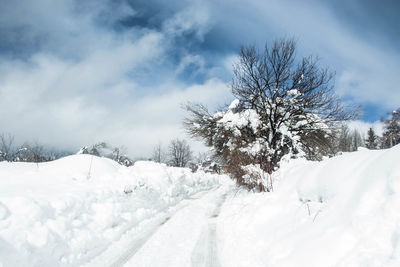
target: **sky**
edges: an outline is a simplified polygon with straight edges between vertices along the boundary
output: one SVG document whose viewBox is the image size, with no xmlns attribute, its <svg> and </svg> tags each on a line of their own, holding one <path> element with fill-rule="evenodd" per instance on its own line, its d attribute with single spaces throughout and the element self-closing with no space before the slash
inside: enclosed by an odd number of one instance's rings
<svg viewBox="0 0 400 267">
<path fill-rule="evenodd" d="M 308 0 L 300 1 L 278 0 L 202 0 L 113 0 L 57 0 L 0 0 L 0 133 L 12 133 L 16 142 L 36 141 L 46 145 L 76 151 L 82 146 L 104 141 L 116 146 L 126 146 L 129 155 L 136 157 L 148 157 L 159 142 L 166 147 L 172 138 L 188 138 L 182 127 L 182 119 L 186 116 L 181 105 L 189 101 L 206 104 L 212 110 L 228 103 L 233 99 L 228 85 L 232 77 L 232 66 L 241 45 L 254 44 L 261 47 L 278 38 L 296 38 L 298 57 L 316 55 L 321 58 L 321 64 L 336 72 L 335 91 L 346 102 L 361 106 L 365 109 L 361 120 L 364 125 L 375 122 L 400 105 L 400 20 L 398 16 L 400 2 L 395 0 L 338 0 L 324 1 Z M 191 141 L 194 149 L 202 149 L 201 143 Z"/>
</svg>

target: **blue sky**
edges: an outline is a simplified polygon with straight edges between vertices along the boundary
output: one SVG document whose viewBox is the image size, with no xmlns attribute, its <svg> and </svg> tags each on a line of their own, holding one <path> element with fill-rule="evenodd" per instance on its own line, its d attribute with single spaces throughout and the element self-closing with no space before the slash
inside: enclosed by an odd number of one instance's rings
<svg viewBox="0 0 400 267">
<path fill-rule="evenodd" d="M 187 101 L 201 102 L 215 108 L 232 100 L 227 84 L 232 77 L 231 66 L 241 45 L 256 44 L 262 47 L 265 42 L 284 37 L 294 37 L 298 42 L 298 56 L 319 55 L 322 64 L 336 71 L 335 90 L 344 100 L 365 107 L 363 121 L 373 122 L 400 105 L 400 44 L 399 1 L 346 0 L 326 1 L 248 0 L 191 1 L 135 0 L 89 0 L 85 1 L 69 0 L 21 0 L 12 1 L 0 0 L 0 119 L 1 131 L 14 133 L 18 141 L 35 140 L 50 145 L 76 150 L 83 145 L 105 140 L 115 145 L 125 145 L 133 156 L 148 156 L 155 144 L 161 142 L 166 145 L 171 138 L 186 138 L 181 126 L 184 114 L 179 105 Z"/>
</svg>

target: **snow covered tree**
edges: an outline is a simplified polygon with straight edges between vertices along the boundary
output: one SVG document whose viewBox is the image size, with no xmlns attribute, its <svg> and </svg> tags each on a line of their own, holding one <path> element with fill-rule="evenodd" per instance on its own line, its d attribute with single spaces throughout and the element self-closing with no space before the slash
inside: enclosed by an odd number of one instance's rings
<svg viewBox="0 0 400 267">
<path fill-rule="evenodd" d="M 120 164 L 128 167 L 133 165 L 134 163 L 134 161 L 126 155 L 126 147 L 122 146 L 118 147 L 109 147 L 109 148 L 111 151 L 111 153 L 106 154 L 105 157 L 109 158 L 119 163 Z"/>
<path fill-rule="evenodd" d="M 170 158 L 169 162 L 171 166 L 178 167 L 186 167 L 189 162 L 192 158 L 192 152 L 190 148 L 190 147 L 185 140 L 177 139 L 171 141 L 169 148 L 169 158 Z"/>
<path fill-rule="evenodd" d="M 104 142 L 100 142 L 90 146 L 85 146 L 80 149 L 77 154 L 88 154 L 97 156 L 101 156 L 100 153 L 103 149 L 107 148 L 109 146 Z"/>
<path fill-rule="evenodd" d="M 367 133 L 368 136 L 366 140 L 365 139 L 365 144 L 368 149 L 376 149 L 377 147 L 377 142 L 378 138 L 373 129 L 374 128 L 369 128 L 368 132 Z"/>
<path fill-rule="evenodd" d="M 279 166 L 280 160 L 286 155 L 296 156 L 303 155 L 311 159 L 319 159 L 324 155 L 330 154 L 333 148 L 334 133 L 332 129 L 333 123 L 350 117 L 350 113 L 345 112 L 338 98 L 333 94 L 331 82 L 333 75 L 329 70 L 321 68 L 318 63 L 318 59 L 311 56 L 303 58 L 299 61 L 295 61 L 295 42 L 291 40 L 277 40 L 271 47 L 266 45 L 264 51 L 260 52 L 254 46 L 242 47 L 239 56 L 239 60 L 234 66 L 234 77 L 230 87 L 235 99 L 227 109 L 211 114 L 205 106 L 198 104 L 188 104 L 186 108 L 190 115 L 183 123 L 190 136 L 203 138 L 208 146 L 213 147 L 215 153 L 223 159 L 229 171 L 240 184 L 263 191 L 272 189 L 272 180 L 265 179 Z"/>
<path fill-rule="evenodd" d="M 88 154 L 97 156 L 101 157 L 105 157 L 113 160 L 117 162 L 122 165 L 129 166 L 133 165 L 134 161 L 127 156 L 125 154 L 127 149 L 123 146 L 119 147 L 113 147 L 105 142 L 100 142 L 90 146 L 85 146 L 79 150 L 77 154 Z"/>
<path fill-rule="evenodd" d="M 384 121 L 383 144 L 382 144 L 384 148 L 389 148 L 400 143 L 400 108 L 398 109 L 393 111 L 390 118 Z"/>
<path fill-rule="evenodd" d="M 31 143 L 26 142 L 16 151 L 15 161 L 28 162 L 34 162 L 36 163 L 49 161 L 50 159 L 47 152 L 44 147 L 37 142 Z"/>
</svg>

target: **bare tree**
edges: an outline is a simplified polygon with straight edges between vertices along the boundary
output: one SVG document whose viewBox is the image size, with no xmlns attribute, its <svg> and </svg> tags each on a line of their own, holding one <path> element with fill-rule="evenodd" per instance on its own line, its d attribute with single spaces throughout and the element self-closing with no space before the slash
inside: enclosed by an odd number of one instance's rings
<svg viewBox="0 0 400 267">
<path fill-rule="evenodd" d="M 44 146 L 40 144 L 36 141 L 37 142 L 30 143 L 26 142 L 21 146 L 20 147 L 15 154 L 15 159 L 16 161 L 27 162 L 34 162 L 36 163 L 43 162 L 51 160 L 49 153 L 44 147 Z"/>
<path fill-rule="evenodd" d="M 199 137 L 205 140 L 206 145 L 213 147 L 215 152 L 222 158 L 237 181 L 252 188 L 257 187 L 262 191 L 272 189 L 272 180 L 266 189 L 263 181 L 265 172 L 269 175 L 277 168 L 282 157 L 288 154 L 293 156 L 304 154 L 311 159 L 320 159 L 322 155 L 331 154 L 333 150 L 334 130 L 337 122 L 352 118 L 354 114 L 347 112 L 333 91 L 332 80 L 334 73 L 325 68 L 321 68 L 316 57 L 304 57 L 299 61 L 295 61 L 295 43 L 292 39 L 287 40 L 283 39 L 274 42 L 272 46 L 266 45 L 264 51 L 259 52 L 255 46 L 241 47 L 238 61 L 234 66 L 234 77 L 231 84 L 232 93 L 236 98 L 229 107 L 211 115 L 205 106 L 198 104 L 187 104 L 186 109 L 189 113 L 189 117 L 185 119 L 184 125 L 189 134 L 194 137 Z M 260 179 L 254 179 L 255 168 L 261 172 Z"/>
<path fill-rule="evenodd" d="M 154 162 L 161 163 L 165 162 L 165 153 L 162 147 L 161 141 L 154 147 L 152 155 L 152 159 Z"/>
<path fill-rule="evenodd" d="M 185 140 L 177 139 L 171 141 L 169 148 L 169 155 L 170 159 L 169 161 L 172 166 L 179 167 L 186 167 L 189 162 L 192 158 L 192 152 L 190 148 L 190 147 Z"/>
<path fill-rule="evenodd" d="M 39 144 L 38 142 L 34 142 L 30 147 L 31 152 L 33 157 L 33 162 L 37 163 L 41 162 L 48 161 L 48 159 L 46 155 L 45 154 L 45 150 L 43 146 L 44 145 Z"/>
<path fill-rule="evenodd" d="M 352 138 L 349 127 L 346 125 L 342 125 L 338 131 L 337 137 L 337 141 L 338 151 L 345 152 L 349 152 L 351 151 L 352 143 Z"/>
<path fill-rule="evenodd" d="M 360 132 L 356 129 L 354 129 L 352 133 L 352 151 L 357 151 L 358 149 L 358 147 L 363 146 L 365 145 L 362 137 L 361 136 Z"/>
<path fill-rule="evenodd" d="M 66 150 L 61 150 L 54 148 L 48 148 L 46 152 L 47 156 L 48 156 L 49 160 L 55 160 L 64 157 L 74 154 L 74 153 L 71 152 Z"/>
<path fill-rule="evenodd" d="M 14 136 L 9 133 L 7 134 L 4 133 L 0 134 L 0 160 L 11 161 L 13 161 L 15 155 L 14 142 Z"/>
</svg>

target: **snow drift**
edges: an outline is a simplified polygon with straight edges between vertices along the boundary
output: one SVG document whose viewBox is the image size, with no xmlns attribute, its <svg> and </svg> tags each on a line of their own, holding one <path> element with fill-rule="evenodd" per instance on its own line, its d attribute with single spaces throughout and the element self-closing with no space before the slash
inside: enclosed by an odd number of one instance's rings
<svg viewBox="0 0 400 267">
<path fill-rule="evenodd" d="M 111 160 L 88 155 L 74 155 L 56 161 L 38 164 L 30 163 L 16 163 L 0 162 L 0 266 L 78 266 L 87 262 L 103 251 L 114 241 L 120 239 L 123 234 L 147 219 L 172 209 L 175 204 L 197 192 L 217 186 L 224 177 L 203 172 L 193 173 L 188 169 L 167 167 L 164 165 L 151 162 L 136 162 L 134 166 L 127 168 Z"/>
<path fill-rule="evenodd" d="M 275 192 L 262 194 L 239 193 L 223 206 L 217 230 L 219 234 L 222 266 L 386 266 L 400 266 L 400 145 L 387 150 L 373 150 L 361 149 L 357 152 L 348 153 L 320 162 L 312 162 L 301 159 L 293 160 L 283 165 L 277 175 L 280 180 L 276 185 Z"/>
</svg>

